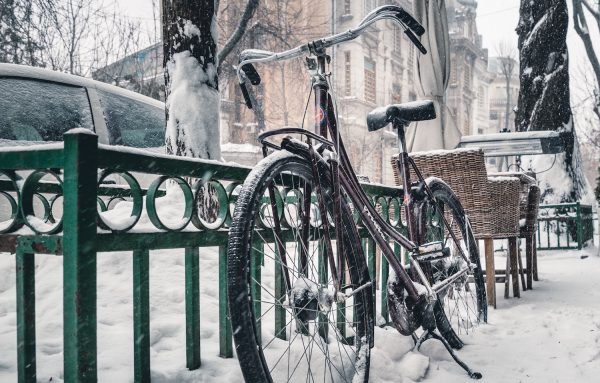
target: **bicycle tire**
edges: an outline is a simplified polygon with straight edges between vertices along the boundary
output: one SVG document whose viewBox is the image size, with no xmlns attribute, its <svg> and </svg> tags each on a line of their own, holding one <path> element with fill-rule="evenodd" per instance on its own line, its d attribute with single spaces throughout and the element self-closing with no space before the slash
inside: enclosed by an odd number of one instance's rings
<svg viewBox="0 0 600 383">
<path fill-rule="evenodd" d="M 433 196 L 437 211 L 444 211 L 454 232 L 459 232 L 460 245 L 465 254 L 467 254 L 472 266 L 472 273 L 453 282 L 445 289 L 438 293 L 438 300 L 434 306 L 434 313 L 437 327 L 440 333 L 454 349 L 460 349 L 465 345 L 459 336 L 468 334 L 481 323 L 487 322 L 487 307 L 485 281 L 481 266 L 478 246 L 460 201 L 448 185 L 438 178 L 428 178 L 426 182 Z M 466 264 L 463 258 L 459 256 L 458 251 L 450 239 L 451 255 L 447 258 L 432 262 L 429 274 L 433 284 L 450 276 Z M 438 219 L 437 225 L 431 223 L 425 226 L 431 231 L 443 227 L 442 221 Z M 444 239 L 447 244 L 451 237 L 444 228 Z"/>
<path fill-rule="evenodd" d="M 311 313 L 295 304 L 290 310 L 290 294 L 285 311 L 285 340 L 280 339 L 282 329 L 270 331 L 264 305 L 258 312 L 253 295 L 252 281 L 257 282 L 251 272 L 258 262 L 252 252 L 257 250 L 252 241 L 265 238 L 258 229 L 265 210 L 263 197 L 268 191 L 268 185 L 277 183 L 292 173 L 299 182 L 291 186 L 300 188 L 300 181 L 316 186 L 310 162 L 306 159 L 285 151 L 280 151 L 272 154 L 259 163 L 246 179 L 239 194 L 232 218 L 228 243 L 228 292 L 230 313 L 237 356 L 245 381 L 254 383 L 279 382 L 288 381 L 307 381 L 306 375 L 294 375 L 299 367 L 292 358 L 298 347 L 303 347 L 306 354 L 305 340 L 312 341 L 310 357 L 305 360 L 308 370 L 306 374 L 323 373 L 323 379 L 330 377 L 331 381 L 368 382 L 370 351 L 373 341 L 373 312 L 372 291 L 370 286 L 352 296 L 353 311 L 347 307 L 343 310 L 337 302 L 331 302 L 331 308 L 327 314 L 328 329 L 324 336 L 319 335 L 325 311 L 319 302 L 317 318 L 311 325 L 309 320 L 298 318 L 305 313 Z M 347 203 L 342 202 L 342 221 L 344 229 L 345 260 L 352 287 L 361 286 L 370 281 L 368 270 L 356 227 Z M 289 244 L 285 247 L 293 293 L 300 282 L 309 285 L 308 279 L 315 275 L 314 263 L 305 276 L 291 270 L 297 266 L 288 255 Z M 321 163 L 319 167 L 321 187 L 330 213 L 332 204 L 331 188 L 328 168 Z M 273 267 L 278 267 L 274 249 L 264 246 L 263 259 L 273 261 Z M 332 362 L 334 353 L 342 358 L 341 372 Z M 273 345 L 278 350 L 282 341 L 284 353 L 280 356 L 267 349 Z M 318 361 L 312 357 L 315 346 L 325 357 Z M 260 287 L 261 297 L 268 296 L 263 292 L 271 288 L 261 280 Z M 352 318 L 353 323 L 339 324 L 340 318 Z M 274 287 L 270 293 L 273 298 L 272 307 L 285 305 L 275 305 Z M 329 319 L 329 314 L 338 314 L 334 323 Z M 312 253 L 309 262 L 313 262 L 319 256 Z M 294 324 L 302 330 L 293 332 Z M 354 345 L 349 339 L 354 331 Z M 293 225 L 289 225 L 287 230 L 294 230 Z M 325 285 L 331 284 L 331 279 L 327 279 Z M 287 361 L 281 362 L 287 352 Z M 272 230 L 272 235 L 277 236 L 276 230 Z M 312 338 L 304 339 L 312 332 Z M 264 230 L 272 229 L 263 225 Z M 279 265 L 284 265 L 279 257 Z M 302 355 L 298 363 L 302 362 Z"/>
</svg>

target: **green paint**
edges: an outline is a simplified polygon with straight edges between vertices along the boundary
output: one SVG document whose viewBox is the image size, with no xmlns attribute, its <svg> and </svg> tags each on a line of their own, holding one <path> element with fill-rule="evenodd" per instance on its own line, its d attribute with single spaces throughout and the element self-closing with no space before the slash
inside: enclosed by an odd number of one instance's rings
<svg viewBox="0 0 600 383">
<path fill-rule="evenodd" d="M 225 358 L 233 358 L 232 339 L 232 331 L 229 310 L 228 311 L 227 288 L 227 255 L 226 246 L 220 246 L 219 249 L 219 324 L 219 335 L 220 347 L 219 356 Z"/>
<path fill-rule="evenodd" d="M 64 381 L 69 382 L 97 382 L 96 276 L 96 237 L 97 233 L 96 218 L 97 146 L 97 135 L 80 134 L 65 134 L 64 167 L 64 207 L 63 281 L 64 333 Z"/>
<path fill-rule="evenodd" d="M 16 267 L 17 337 L 18 382 L 23 383 L 36 382 L 36 346 L 35 315 L 35 275 L 34 254 L 24 252 L 22 248 L 18 247 L 16 253 Z"/>
<path fill-rule="evenodd" d="M 192 248 L 185 248 L 185 289 L 186 323 L 186 367 L 190 370 L 194 370 L 200 367 L 201 363 L 200 350 L 200 302 L 199 249 L 196 247 Z"/>
<path fill-rule="evenodd" d="M 136 383 L 140 382 L 150 382 L 150 321 L 149 298 L 149 251 L 145 249 L 133 251 L 133 311 L 134 333 L 134 380 Z"/>
</svg>

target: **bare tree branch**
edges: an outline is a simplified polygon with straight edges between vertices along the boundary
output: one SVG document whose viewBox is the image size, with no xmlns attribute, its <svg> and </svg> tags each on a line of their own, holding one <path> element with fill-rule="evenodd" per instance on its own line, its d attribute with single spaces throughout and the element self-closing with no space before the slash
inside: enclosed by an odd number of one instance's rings
<svg viewBox="0 0 600 383">
<path fill-rule="evenodd" d="M 594 71 L 596 78 L 597 84 L 600 84 L 600 63 L 593 46 L 586 19 L 582 6 L 582 0 L 573 0 L 573 16 L 574 28 L 584 44 L 586 53 Z"/>
<path fill-rule="evenodd" d="M 218 54 L 217 63 L 218 61 L 218 71 L 220 70 L 221 64 L 233 50 L 238 43 L 242 37 L 245 31 L 250 20 L 253 16 L 255 11 L 259 4 L 259 0 L 248 0 L 245 8 L 241 18 L 235 30 L 230 37 Z"/>
<path fill-rule="evenodd" d="M 594 9 L 591 5 L 587 0 L 582 0 L 583 2 L 583 4 L 588 10 L 596 19 L 600 18 L 600 14 L 598 11 L 598 9 Z"/>
</svg>

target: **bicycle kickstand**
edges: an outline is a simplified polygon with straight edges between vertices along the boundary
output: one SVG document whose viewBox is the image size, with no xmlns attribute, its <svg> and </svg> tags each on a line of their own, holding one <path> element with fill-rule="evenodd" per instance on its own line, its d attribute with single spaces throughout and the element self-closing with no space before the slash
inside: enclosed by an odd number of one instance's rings
<svg viewBox="0 0 600 383">
<path fill-rule="evenodd" d="M 432 338 L 440 341 L 453 358 L 455 362 L 467 372 L 470 378 L 475 379 L 482 379 L 482 374 L 473 370 L 467 366 L 467 364 L 460 359 L 458 357 L 453 350 L 446 340 L 441 336 L 434 332 L 430 330 L 425 330 L 423 334 L 418 338 L 413 334 L 413 340 L 415 340 L 415 346 L 413 347 L 413 351 L 418 351 L 423 343 L 427 340 Z"/>
</svg>

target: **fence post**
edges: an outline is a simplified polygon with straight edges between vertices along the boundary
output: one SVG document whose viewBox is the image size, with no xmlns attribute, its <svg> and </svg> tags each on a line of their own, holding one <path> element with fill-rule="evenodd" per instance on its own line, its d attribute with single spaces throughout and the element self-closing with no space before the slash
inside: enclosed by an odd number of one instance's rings
<svg viewBox="0 0 600 383">
<path fill-rule="evenodd" d="M 16 251 L 16 274 L 17 330 L 17 349 L 18 371 L 18 383 L 36 383 L 36 352 L 35 329 L 35 283 L 34 254 L 24 252 L 21 246 L 17 244 Z"/>
<path fill-rule="evenodd" d="M 578 245 L 577 250 L 581 250 L 583 246 L 583 225 L 581 213 L 581 207 L 580 202 L 576 202 L 576 213 L 577 219 L 576 217 L 577 227 L 576 226 L 577 234 L 577 239 Z"/>
<path fill-rule="evenodd" d="M 227 294 L 227 250 L 226 246 L 219 246 L 219 337 L 220 341 L 219 356 L 223 358 L 233 358 L 232 343 L 232 332 L 229 312 L 228 307 Z"/>
<path fill-rule="evenodd" d="M 134 382 L 150 382 L 150 335 L 149 312 L 149 249 L 133 250 L 133 311 L 134 333 Z"/>
<path fill-rule="evenodd" d="M 185 248 L 185 289 L 186 323 L 186 367 L 190 370 L 194 370 L 200 367 L 201 363 L 200 348 L 200 310 L 199 261 L 199 249 L 195 247 L 193 248 Z"/>
<path fill-rule="evenodd" d="M 64 197 L 63 266 L 64 352 L 64 381 L 69 382 L 97 382 L 96 271 L 96 246 L 97 228 L 96 224 L 97 184 L 97 135 L 79 131 L 64 134 Z"/>
</svg>

